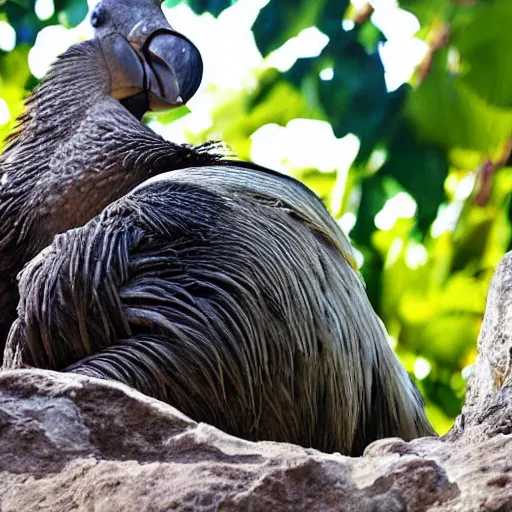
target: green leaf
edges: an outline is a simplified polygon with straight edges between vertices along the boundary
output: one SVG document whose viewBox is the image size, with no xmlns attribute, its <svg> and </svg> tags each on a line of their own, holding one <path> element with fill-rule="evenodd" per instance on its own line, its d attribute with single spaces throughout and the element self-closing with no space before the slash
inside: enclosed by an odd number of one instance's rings
<svg viewBox="0 0 512 512">
<path fill-rule="evenodd" d="M 372 234 L 375 229 L 374 219 L 377 214 L 383 207 L 389 197 L 383 183 L 382 177 L 379 173 L 362 181 L 361 188 L 361 196 L 356 225 L 351 233 L 351 237 L 358 243 L 362 245 L 369 245 Z"/>
<path fill-rule="evenodd" d="M 402 122 L 389 145 L 389 158 L 379 173 L 395 178 L 403 186 L 405 190 L 415 198 L 418 208 L 418 223 L 422 233 L 427 230 L 436 217 L 439 205 L 446 200 L 444 189 L 444 183 L 448 173 L 448 166 L 445 155 L 438 149 L 419 144 L 415 137 L 412 128 L 406 123 Z"/>
<path fill-rule="evenodd" d="M 68 28 L 74 27 L 83 21 L 88 11 L 87 1 L 83 0 L 54 0 L 54 2 L 57 18 L 59 23 Z"/>
<path fill-rule="evenodd" d="M 368 54 L 364 48 L 357 40 L 358 35 L 355 31 L 347 32 L 341 30 L 332 35 L 330 41 L 318 58 L 309 58 L 299 59 L 296 64 L 283 76 L 300 88 L 309 105 L 314 109 L 321 109 L 331 124 L 337 137 L 342 137 L 349 133 L 357 135 L 361 140 L 361 147 L 357 161 L 364 161 L 369 157 L 375 146 L 390 129 L 400 113 L 409 90 L 409 86 L 404 86 L 388 94 L 385 82 L 383 65 L 377 53 Z M 321 80 L 319 73 L 329 66 L 333 71 L 333 78 L 329 80 Z"/>
<path fill-rule="evenodd" d="M 171 8 L 185 1 L 196 13 L 201 14 L 205 12 L 208 12 L 215 16 L 217 16 L 224 10 L 234 4 L 238 0 L 165 0 L 164 5 L 169 8 Z"/>
<path fill-rule="evenodd" d="M 30 50 L 30 46 L 25 44 L 20 44 L 12 51 L 6 54 L 3 54 L 0 60 L 0 85 L 3 89 L 8 87 L 12 89 L 16 89 L 20 96 L 23 95 L 23 90 L 25 85 L 31 74 L 28 65 L 28 55 Z M 15 73 L 11 72 L 16 69 Z"/>
<path fill-rule="evenodd" d="M 0 1 L 0 6 L 2 10 L 6 7 L 16 4 L 22 8 L 26 10 L 30 8 L 31 3 L 30 0 L 4 0 Z"/>
<path fill-rule="evenodd" d="M 88 11 L 87 4 L 80 0 L 71 0 L 67 5 L 64 11 L 59 14 L 59 20 L 65 27 L 71 28 L 76 26 L 83 21 Z"/>
<path fill-rule="evenodd" d="M 43 29 L 43 25 L 34 12 L 33 8 L 28 9 L 20 4 L 12 2 L 10 2 L 5 5 L 5 12 L 9 21 L 9 22 L 16 32 L 17 40 L 17 44 L 28 44 L 33 45 L 36 39 L 39 30 Z"/>
<path fill-rule="evenodd" d="M 379 42 L 385 41 L 385 38 L 381 31 L 374 25 L 370 22 L 366 22 L 361 25 L 357 25 L 353 30 L 357 30 L 358 34 L 357 39 L 365 49 L 367 53 L 371 53 L 376 51 L 378 47 Z"/>
<path fill-rule="evenodd" d="M 324 203 L 328 203 L 329 196 L 336 182 L 337 176 L 337 171 L 327 172 L 321 172 L 315 169 L 308 169 L 295 176 L 300 179 L 304 183 L 317 195 L 322 199 Z"/>
<path fill-rule="evenodd" d="M 228 104 L 213 115 L 216 120 L 221 113 L 224 113 L 224 118 L 229 120 L 229 124 L 223 134 L 223 136 L 229 144 L 241 137 L 249 138 L 257 129 L 266 124 L 271 123 L 275 123 L 282 126 L 286 126 L 292 119 L 303 117 L 311 117 L 311 114 L 306 103 L 303 98 L 292 86 L 285 82 L 279 80 L 256 105 L 244 97 L 244 115 L 237 114 L 234 120 L 229 119 L 230 106 Z M 221 125 L 217 122 L 217 131 Z M 247 108 L 250 104 L 252 108 Z"/>
<path fill-rule="evenodd" d="M 171 123 L 180 119 L 187 115 L 192 111 L 185 105 L 180 106 L 180 107 L 165 111 L 159 112 L 155 112 L 147 113 L 144 117 L 144 122 L 149 121 L 156 120 L 165 125 Z"/>
<path fill-rule="evenodd" d="M 422 141 L 435 144 L 443 148 L 462 148 L 488 152 L 496 149 L 512 136 L 512 109 L 501 108 L 489 104 L 479 96 L 458 77 L 451 74 L 447 68 L 447 58 L 448 50 L 444 49 L 435 55 L 431 68 L 423 83 L 409 97 L 407 108 L 407 115 L 415 126 Z"/>
<path fill-rule="evenodd" d="M 341 32 L 336 37 L 332 37 L 321 57 L 328 57 L 333 63 L 334 78 L 329 81 L 319 80 L 319 97 L 338 137 L 342 137 L 351 132 L 361 138 L 360 159 L 366 159 L 387 130 L 388 126 L 394 122 L 403 105 L 408 90 L 405 86 L 391 93 L 387 92 L 384 76 L 384 68 L 377 53 L 368 54 L 360 43 L 355 39 L 356 34 Z"/>
<path fill-rule="evenodd" d="M 445 20 L 448 10 L 454 6 L 448 2 L 451 0 L 399 0 L 400 7 L 414 14 L 418 19 L 421 25 L 423 34 L 427 32 L 434 20 L 438 20 L 440 21 Z"/>
<path fill-rule="evenodd" d="M 462 25 L 456 25 L 451 36 L 451 42 L 460 53 L 461 65 L 463 71 L 462 82 L 469 86 L 485 100 L 490 103 L 503 107 L 512 107 L 512 65 L 508 53 L 505 49 L 512 47 L 512 32 L 510 28 L 512 24 L 512 2 L 505 0 L 498 0 L 479 6 L 478 15 L 473 16 L 469 23 Z M 464 74 L 464 69 L 468 70 Z"/>
<path fill-rule="evenodd" d="M 271 0 L 261 11 L 253 26 L 253 30 L 257 45 L 264 56 L 277 49 L 290 39 L 296 36 L 305 28 L 317 26 L 326 33 L 336 30 L 341 30 L 341 21 L 349 0 L 300 0 L 293 2 L 286 0 Z"/>
<path fill-rule="evenodd" d="M 467 341 L 477 339 L 481 321 L 481 315 L 476 313 L 452 312 L 437 314 L 422 327 L 422 334 L 419 340 L 422 344 L 426 355 L 433 358 L 440 363 L 455 370 L 460 369 L 462 361 L 468 351 L 472 349 L 472 344 Z M 451 299 L 456 301 L 456 296 Z"/>
</svg>

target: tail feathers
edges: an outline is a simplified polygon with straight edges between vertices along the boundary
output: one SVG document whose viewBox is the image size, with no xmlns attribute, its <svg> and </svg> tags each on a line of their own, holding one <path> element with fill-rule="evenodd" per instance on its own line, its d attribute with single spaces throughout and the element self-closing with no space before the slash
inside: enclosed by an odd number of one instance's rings
<svg viewBox="0 0 512 512">
<path fill-rule="evenodd" d="M 215 367 L 211 360 L 203 364 L 197 360 L 198 352 L 189 349 L 191 344 L 185 344 L 181 338 L 171 339 L 167 336 L 151 335 L 137 335 L 129 338 L 118 340 L 117 344 L 111 346 L 64 369 L 63 371 L 120 382 L 170 404 L 192 419 L 214 425 L 232 435 L 256 441 L 263 440 L 291 440 L 292 433 L 287 431 L 287 425 L 272 424 L 267 431 L 263 431 L 257 426 L 258 422 L 244 392 L 234 389 L 235 384 L 221 368 Z M 283 439 L 275 439 L 276 433 L 280 434 Z"/>
<path fill-rule="evenodd" d="M 425 414 L 424 403 L 420 393 L 384 338 L 379 351 L 378 360 L 372 371 L 371 408 L 365 430 L 367 438 L 380 439 L 391 437 L 400 437 L 406 441 L 421 437 L 436 435 Z M 364 450 L 369 441 L 361 443 L 360 450 Z M 378 417 L 379 422 L 371 422 Z M 353 450 L 357 450 L 356 442 Z"/>
</svg>

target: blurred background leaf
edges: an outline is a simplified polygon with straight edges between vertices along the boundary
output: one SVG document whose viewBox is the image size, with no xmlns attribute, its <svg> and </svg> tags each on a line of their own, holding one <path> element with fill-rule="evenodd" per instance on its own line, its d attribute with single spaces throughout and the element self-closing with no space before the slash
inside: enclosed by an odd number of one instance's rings
<svg viewBox="0 0 512 512">
<path fill-rule="evenodd" d="M 448 431 L 463 402 L 465 387 L 476 353 L 476 341 L 484 312 L 486 294 L 494 268 L 511 245 L 512 139 L 512 66 L 506 50 L 512 46 L 512 2 L 506 0 L 320 0 L 164 0 L 164 10 L 172 25 L 196 42 L 203 55 L 205 71 L 202 87 L 187 106 L 168 113 L 146 115 L 145 122 L 164 137 L 179 142 L 198 143 L 208 139 L 224 139 L 239 156 L 299 178 L 319 195 L 353 241 L 371 302 L 389 331 L 389 341 L 425 397 L 428 415 L 439 433 Z M 24 98 L 35 87 L 57 55 L 71 45 L 93 35 L 85 16 L 96 0 L 4 0 L 0 2 L 0 141 L 4 141 L 21 111 Z"/>
<path fill-rule="evenodd" d="M 170 8 L 174 7 L 178 5 L 183 2 L 186 2 L 196 13 L 200 14 L 205 12 L 209 12 L 215 16 L 219 15 L 222 11 L 230 6 L 236 2 L 236 0 L 164 0 L 165 7 Z"/>
</svg>

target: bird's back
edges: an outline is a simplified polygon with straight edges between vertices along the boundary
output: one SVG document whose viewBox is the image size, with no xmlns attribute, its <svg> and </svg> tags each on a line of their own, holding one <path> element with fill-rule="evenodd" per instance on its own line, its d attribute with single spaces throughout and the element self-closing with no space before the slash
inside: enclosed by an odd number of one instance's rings
<svg viewBox="0 0 512 512">
<path fill-rule="evenodd" d="M 21 279 L 21 317 L 10 339 L 11 361 L 56 369 L 68 368 L 72 371 L 119 380 L 174 405 L 194 419 L 211 423 L 233 434 L 250 439 L 292 442 L 325 450 L 357 455 L 374 439 L 389 436 L 411 438 L 431 433 L 418 393 L 388 346 L 384 329 L 369 302 L 353 262 L 350 243 L 317 197 L 297 181 L 249 164 L 225 163 L 173 171 L 144 183 L 85 226 L 56 237 L 54 244 L 28 266 Z"/>
</svg>

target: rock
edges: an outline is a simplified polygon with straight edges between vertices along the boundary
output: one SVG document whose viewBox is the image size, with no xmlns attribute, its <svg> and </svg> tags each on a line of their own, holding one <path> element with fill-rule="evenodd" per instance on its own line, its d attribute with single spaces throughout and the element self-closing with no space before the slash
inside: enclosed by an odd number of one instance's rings
<svg viewBox="0 0 512 512">
<path fill-rule="evenodd" d="M 489 290 L 485 315 L 478 341 L 478 356 L 474 372 L 468 383 L 465 405 L 454 427 L 447 437 L 449 440 L 462 439 L 468 442 L 484 439 L 497 433 L 512 434 L 512 252 L 509 252 L 503 259 L 496 271 Z"/>
<path fill-rule="evenodd" d="M 370 444 L 362 458 L 351 458 L 286 444 L 266 442 L 254 443 L 232 437 L 208 425 L 196 423 L 172 407 L 145 396 L 123 385 L 75 375 L 36 370 L 7 371 L 0 374 L 0 508 L 1 512 L 20 511 L 155 511 L 174 510 L 187 511 L 240 510 L 397 512 L 402 511 L 475 511 L 512 512 L 512 386 L 510 373 L 512 326 L 512 255 L 507 255 L 497 271 L 489 292 L 488 305 L 479 341 L 479 357 L 469 385 L 467 401 L 454 429 L 445 438 L 422 438 L 408 443 L 394 437 Z"/>
</svg>

